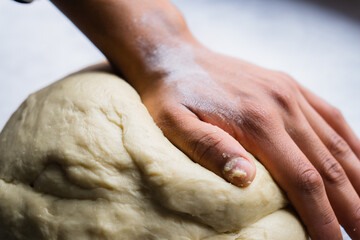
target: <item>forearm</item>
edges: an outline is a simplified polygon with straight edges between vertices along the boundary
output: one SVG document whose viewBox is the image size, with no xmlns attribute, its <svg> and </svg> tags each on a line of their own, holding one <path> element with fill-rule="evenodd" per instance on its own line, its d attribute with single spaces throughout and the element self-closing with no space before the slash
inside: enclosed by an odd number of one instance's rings
<svg viewBox="0 0 360 240">
<path fill-rule="evenodd" d="M 146 71 L 150 71 L 148 64 L 149 58 L 154 50 L 162 44 L 169 45 L 175 44 L 179 41 L 194 41 L 180 12 L 167 0 L 152 0 L 148 1 L 138 0 L 79 0 L 75 1 L 71 0 L 51 0 L 105 55 L 115 68 L 123 74 L 129 82 L 136 85 L 133 79 L 139 79 L 139 75 L 144 76 Z"/>
</svg>

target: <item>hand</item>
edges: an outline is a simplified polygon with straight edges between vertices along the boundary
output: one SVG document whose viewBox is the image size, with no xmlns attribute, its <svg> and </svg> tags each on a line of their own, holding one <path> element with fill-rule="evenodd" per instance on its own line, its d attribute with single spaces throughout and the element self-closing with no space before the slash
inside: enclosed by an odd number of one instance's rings
<svg viewBox="0 0 360 240">
<path fill-rule="evenodd" d="M 266 70 L 243 61 L 224 56 L 214 53 L 200 45 L 191 34 L 181 13 L 167 0 L 100 0 L 52 0 L 90 39 L 105 55 L 111 63 L 138 91 L 153 117 L 168 138 L 192 159 L 236 185 L 243 186 L 250 184 L 255 175 L 255 166 L 249 159 L 248 152 L 252 153 L 263 163 L 286 193 L 307 227 L 312 239 L 342 239 L 339 227 L 339 221 L 353 239 L 360 239 L 360 202 L 359 198 L 360 186 L 360 142 L 337 110 L 298 84 L 290 77 L 282 73 Z"/>
<path fill-rule="evenodd" d="M 255 176 L 255 168 L 249 157 L 248 151 L 258 158 L 265 166 L 284 190 L 307 227 L 312 239 L 342 239 L 339 227 L 339 221 L 353 239 L 360 239 L 360 202 L 359 198 L 360 188 L 360 142 L 345 121 L 339 111 L 303 87 L 286 74 L 264 69 L 240 60 L 214 53 L 196 43 L 180 43 L 170 46 L 160 45 L 148 58 L 148 74 L 137 81 L 133 79 L 145 104 L 153 117 L 168 139 L 192 159 L 212 171 L 238 186 L 247 186 Z"/>
</svg>

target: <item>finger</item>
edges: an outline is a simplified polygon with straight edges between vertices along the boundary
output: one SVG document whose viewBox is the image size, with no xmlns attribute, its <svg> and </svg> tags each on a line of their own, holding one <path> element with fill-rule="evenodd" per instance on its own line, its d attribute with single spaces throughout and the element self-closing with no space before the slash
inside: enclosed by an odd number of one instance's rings
<svg viewBox="0 0 360 240">
<path fill-rule="evenodd" d="M 350 181 L 359 195 L 360 195 L 360 176 L 359 178 L 360 170 L 360 162 L 358 158 L 354 153 L 351 148 L 345 140 L 331 127 L 327 123 L 304 99 L 300 105 L 302 109 L 305 116 L 308 120 L 311 126 L 324 144 L 330 152 L 336 159 L 341 165 L 345 171 Z"/>
<path fill-rule="evenodd" d="M 340 163 L 335 159 L 311 127 L 304 117 L 298 122 L 297 126 L 287 126 L 289 134 L 301 150 L 307 157 L 320 174 L 323 180 L 329 201 L 338 219 L 349 235 L 356 239 L 360 239 L 360 232 L 355 230 L 360 230 L 360 200 L 358 195 L 353 187 Z"/>
<path fill-rule="evenodd" d="M 325 188 L 322 179 L 320 175 L 291 138 L 284 130 L 275 128 L 270 135 L 252 139 L 247 145 L 243 143 L 245 147 L 249 146 L 249 151 L 257 154 L 257 156 L 284 190 L 300 216 L 307 228 L 312 238 L 312 239 L 329 240 L 342 239 L 340 227 L 326 194 Z M 276 131 L 277 134 L 272 134 Z"/>
<path fill-rule="evenodd" d="M 355 154 L 360 160 L 360 141 L 359 139 L 345 120 L 341 112 L 329 104 L 324 100 L 313 93 L 304 87 L 300 86 L 301 91 L 304 96 L 309 103 L 339 135 L 347 142 Z"/>
<path fill-rule="evenodd" d="M 209 123 L 204 122 L 198 119 L 196 115 L 186 109 L 182 109 L 175 115 L 172 113 L 166 124 L 160 124 L 160 125 L 168 139 L 169 139 L 192 159 L 196 162 L 225 179 L 236 186 L 244 187 L 249 185 L 254 179 L 256 172 L 256 168 L 254 163 L 251 159 L 248 152 L 231 136 L 220 128 Z"/>
</svg>

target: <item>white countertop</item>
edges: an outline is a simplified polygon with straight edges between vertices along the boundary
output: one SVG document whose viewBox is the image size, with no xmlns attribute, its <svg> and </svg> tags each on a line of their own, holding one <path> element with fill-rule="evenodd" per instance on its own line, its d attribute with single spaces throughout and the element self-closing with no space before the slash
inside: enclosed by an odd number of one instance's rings
<svg viewBox="0 0 360 240">
<path fill-rule="evenodd" d="M 174 0 L 175 4 L 183 11 L 194 34 L 204 43 L 215 50 L 244 59 L 268 68 L 285 71 L 316 93 L 340 109 L 357 134 L 360 135 L 360 6 L 359 1 L 353 1 L 309 0 Z M 11 114 L 30 93 L 76 70 L 104 59 L 101 53 L 60 13 L 47 1 L 41 0 L 29 5 L 23 5 L 10 1 L 0 0 L 0 130 L 4 125 Z"/>
</svg>

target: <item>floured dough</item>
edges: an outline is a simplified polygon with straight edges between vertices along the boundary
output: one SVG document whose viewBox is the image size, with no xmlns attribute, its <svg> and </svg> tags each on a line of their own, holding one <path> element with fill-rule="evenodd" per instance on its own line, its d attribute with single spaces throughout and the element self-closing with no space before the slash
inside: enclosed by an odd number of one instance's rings
<svg viewBox="0 0 360 240">
<path fill-rule="evenodd" d="M 256 178 L 249 187 L 242 189 L 236 187 L 192 161 L 168 141 L 153 121 L 134 89 L 124 81 L 112 74 L 98 71 L 93 71 L 69 76 L 30 96 L 12 116 L 0 135 L 0 239 L 43 240 L 84 239 L 115 240 L 119 239 L 134 240 L 138 239 L 145 240 L 172 239 L 177 240 L 194 239 L 246 239 L 307 240 L 306 234 L 299 220 L 291 211 L 282 209 L 288 204 L 281 191 L 261 164 L 256 161 L 257 171 Z"/>
</svg>

